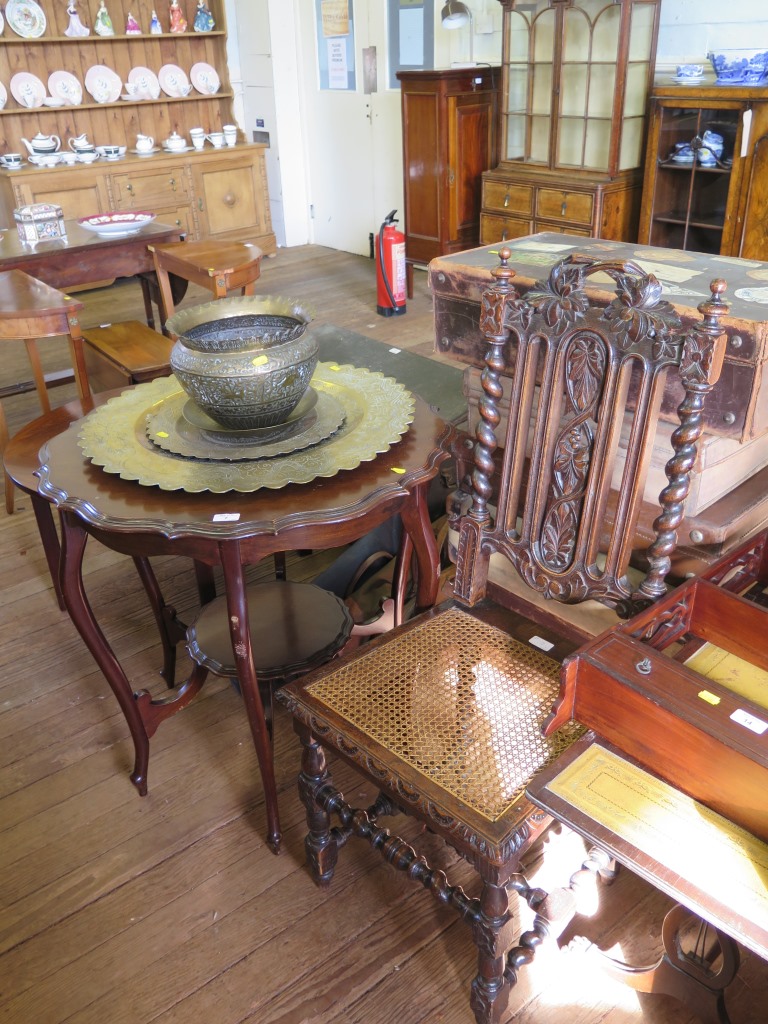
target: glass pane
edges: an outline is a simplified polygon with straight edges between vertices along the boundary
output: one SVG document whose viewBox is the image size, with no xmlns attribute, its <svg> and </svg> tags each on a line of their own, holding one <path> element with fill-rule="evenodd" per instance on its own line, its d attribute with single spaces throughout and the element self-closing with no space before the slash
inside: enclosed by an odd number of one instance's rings
<svg viewBox="0 0 768 1024">
<path fill-rule="evenodd" d="M 584 161 L 585 166 L 600 170 L 608 170 L 611 135 L 611 122 L 607 119 L 591 119 L 587 120 L 586 141 Z"/>
<path fill-rule="evenodd" d="M 589 96 L 588 115 L 595 117 L 611 117 L 613 112 L 614 95 L 616 68 L 615 64 L 592 64 L 589 89 Z"/>
<path fill-rule="evenodd" d="M 634 3 L 632 7 L 629 48 L 629 61 L 647 60 L 651 53 L 651 49 L 655 11 L 654 5 L 647 3 Z"/>
<path fill-rule="evenodd" d="M 509 67 L 508 82 L 509 80 L 508 112 L 522 112 L 527 110 L 528 100 L 529 73 L 527 64 L 523 66 L 517 64 Z"/>
<path fill-rule="evenodd" d="M 552 102 L 552 64 L 539 64 L 533 70 L 533 81 L 532 114 L 550 114 Z"/>
<path fill-rule="evenodd" d="M 591 26 L 583 11 L 568 8 L 565 12 L 564 47 L 563 53 L 565 61 L 584 61 L 590 59 L 591 37 Z"/>
<path fill-rule="evenodd" d="M 583 118 L 562 118 L 559 123 L 557 163 L 561 165 L 582 166 L 585 122 Z"/>
<path fill-rule="evenodd" d="M 644 118 L 624 119 L 619 158 L 619 170 L 634 168 L 641 165 L 643 155 L 642 151 L 644 127 Z"/>
<path fill-rule="evenodd" d="M 526 117 L 517 115 L 507 116 L 506 127 L 506 144 L 504 156 L 505 159 L 510 159 L 520 160 L 525 158 L 525 133 Z"/>
<path fill-rule="evenodd" d="M 531 131 L 530 154 L 529 158 L 532 162 L 547 163 L 549 159 L 549 142 L 550 118 L 548 117 L 535 117 L 531 118 Z"/>
<path fill-rule="evenodd" d="M 648 62 L 631 64 L 627 70 L 624 112 L 625 117 L 643 116 L 646 108 L 647 90 Z"/>
<path fill-rule="evenodd" d="M 584 64 L 569 64 L 563 66 L 561 81 L 561 114 L 566 115 L 584 115 L 586 108 L 588 73 L 588 66 Z"/>
<path fill-rule="evenodd" d="M 603 61 L 615 60 L 618 54 L 619 42 L 620 14 L 620 7 L 612 5 L 604 10 L 598 17 L 594 27 L 593 34 L 592 59 Z"/>
<path fill-rule="evenodd" d="M 534 21 L 533 32 L 533 58 L 535 62 L 546 61 L 552 61 L 554 54 L 555 20 L 555 12 L 551 9 L 542 12 Z"/>
<path fill-rule="evenodd" d="M 529 21 L 523 14 L 513 11 L 509 15 L 508 29 L 509 57 L 510 62 L 529 62 L 529 50 L 530 30 Z"/>
</svg>

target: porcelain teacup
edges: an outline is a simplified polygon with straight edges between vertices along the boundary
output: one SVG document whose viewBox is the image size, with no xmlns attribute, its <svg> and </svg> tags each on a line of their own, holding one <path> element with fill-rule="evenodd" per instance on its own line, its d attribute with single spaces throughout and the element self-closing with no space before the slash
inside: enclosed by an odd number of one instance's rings
<svg viewBox="0 0 768 1024">
<path fill-rule="evenodd" d="M 20 153 L 7 153 L 2 156 L 2 163 L 8 168 L 17 168 L 21 166 L 22 162 L 22 157 Z"/>
<path fill-rule="evenodd" d="M 88 164 L 94 162 L 99 158 L 100 154 L 94 150 L 87 150 L 85 151 L 81 151 L 76 154 L 77 161 Z"/>
<path fill-rule="evenodd" d="M 223 132 L 211 132 L 206 137 L 214 148 L 220 148 L 224 145 L 225 137 Z"/>
<path fill-rule="evenodd" d="M 236 125 L 230 125 L 228 124 L 223 126 L 223 133 L 226 145 L 229 146 L 235 146 L 237 139 L 237 132 L 238 130 Z"/>
<path fill-rule="evenodd" d="M 677 78 L 693 79 L 702 77 L 704 69 L 703 65 L 699 64 L 681 64 L 676 67 Z"/>
</svg>

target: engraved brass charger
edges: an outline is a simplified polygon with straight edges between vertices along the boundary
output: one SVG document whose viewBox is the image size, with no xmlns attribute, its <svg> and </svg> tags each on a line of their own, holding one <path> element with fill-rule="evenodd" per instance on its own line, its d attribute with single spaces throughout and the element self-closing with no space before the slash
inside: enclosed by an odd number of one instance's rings
<svg viewBox="0 0 768 1024">
<path fill-rule="evenodd" d="M 231 429 L 223 427 L 211 418 L 180 389 L 147 415 L 147 436 L 152 443 L 170 453 L 195 458 L 233 461 L 270 458 L 308 448 L 325 440 L 338 430 L 344 419 L 344 409 L 340 402 L 327 392 L 318 392 L 311 387 L 284 423 L 251 429 Z"/>
<path fill-rule="evenodd" d="M 332 477 L 342 470 L 352 469 L 388 450 L 408 429 L 416 410 L 412 394 L 396 380 L 366 369 L 332 363 L 319 363 L 310 385 L 320 394 L 329 394 L 343 407 L 344 423 L 330 438 L 309 448 L 270 458 L 237 461 L 186 457 L 160 449 L 147 437 L 147 418 L 182 389 L 174 377 L 160 378 L 126 391 L 89 413 L 84 419 L 77 437 L 79 446 L 92 463 L 119 477 L 164 490 L 224 493 L 230 491 L 253 492 L 263 488 L 276 489 L 295 483 L 307 483 L 319 477 Z"/>
</svg>

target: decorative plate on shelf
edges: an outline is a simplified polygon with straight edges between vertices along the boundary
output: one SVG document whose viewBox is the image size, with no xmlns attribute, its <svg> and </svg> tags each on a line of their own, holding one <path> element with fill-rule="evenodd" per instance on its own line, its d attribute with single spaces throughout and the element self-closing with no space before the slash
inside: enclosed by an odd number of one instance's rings
<svg viewBox="0 0 768 1024">
<path fill-rule="evenodd" d="M 72 73 L 62 70 L 58 70 L 51 73 L 48 80 L 48 89 L 51 95 L 60 99 L 67 105 L 81 105 L 83 97 L 83 89 L 79 80 Z"/>
<path fill-rule="evenodd" d="M 166 64 L 159 71 L 158 76 L 159 82 L 162 89 L 169 97 L 175 98 L 179 98 L 187 95 L 191 89 L 190 83 L 186 74 L 178 65 Z"/>
<path fill-rule="evenodd" d="M 198 93 L 205 95 L 212 95 L 218 92 L 220 85 L 220 80 L 218 74 L 212 66 L 204 62 L 200 62 L 193 65 L 190 71 L 190 77 L 192 84 Z"/>
<path fill-rule="evenodd" d="M 4 108 L 7 103 L 7 91 L 3 83 L 0 81 L 0 109 Z"/>
<path fill-rule="evenodd" d="M 128 84 L 134 88 L 134 99 L 158 99 L 160 95 L 160 84 L 157 76 L 151 69 L 141 66 L 132 68 L 128 75 Z"/>
<path fill-rule="evenodd" d="M 44 102 L 46 91 L 44 84 L 37 76 L 27 72 L 18 72 L 11 78 L 10 89 L 14 98 L 22 107 L 33 108 L 41 107 Z"/>
<path fill-rule="evenodd" d="M 2 13 L 0 11 L 0 35 L 3 32 L 5 23 L 3 17 Z"/>
<path fill-rule="evenodd" d="M 141 228 L 150 223 L 156 218 L 154 213 L 143 211 L 132 211 L 101 214 L 80 218 L 77 223 L 87 230 L 104 237 L 112 237 L 128 235 L 137 233 Z"/>
<path fill-rule="evenodd" d="M 38 38 L 44 34 L 46 27 L 46 17 L 41 7 L 33 0 L 8 0 L 5 10 L 5 17 L 10 28 L 18 35 L 24 38 Z"/>
<path fill-rule="evenodd" d="M 121 79 L 113 69 L 103 65 L 96 65 L 88 69 L 85 76 L 85 88 L 95 101 L 99 103 L 107 103 L 114 102 L 119 99 L 123 88 Z"/>
</svg>

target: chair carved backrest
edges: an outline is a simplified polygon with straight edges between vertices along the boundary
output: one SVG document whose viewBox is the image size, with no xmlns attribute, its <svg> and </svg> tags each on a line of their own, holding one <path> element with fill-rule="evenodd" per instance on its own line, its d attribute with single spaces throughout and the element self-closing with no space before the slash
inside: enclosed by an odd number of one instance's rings
<svg viewBox="0 0 768 1024">
<path fill-rule="evenodd" d="M 481 328 L 487 342 L 471 481 L 472 506 L 461 519 L 454 593 L 459 600 L 472 605 L 485 595 L 490 555 L 497 551 L 509 560 L 525 584 L 546 596 L 566 603 L 594 598 L 626 615 L 663 594 L 695 459 L 696 444 L 703 430 L 702 403 L 719 377 L 725 342 L 721 320 L 727 310 L 722 279 L 711 282 L 711 297 L 698 307 L 702 320 L 686 328 L 672 306 L 661 298 L 661 283 L 632 262 L 605 262 L 574 254 L 554 265 L 547 281 L 538 283 L 522 297 L 514 289 L 509 249 L 502 249 L 493 282 L 482 295 Z M 670 368 L 679 374 L 685 395 L 677 411 L 681 422 L 672 435 L 673 455 L 666 467 L 668 483 L 659 496 L 661 509 L 653 524 L 654 538 L 647 551 L 648 572 L 638 590 L 632 586 L 627 575 L 662 396 Z M 502 374 L 512 372 L 510 404 L 498 490 L 493 487 Z M 620 483 L 612 492 L 620 434 L 625 416 L 629 416 L 629 433 Z M 607 304 L 586 291 L 597 275 L 611 279 L 616 293 Z"/>
</svg>

